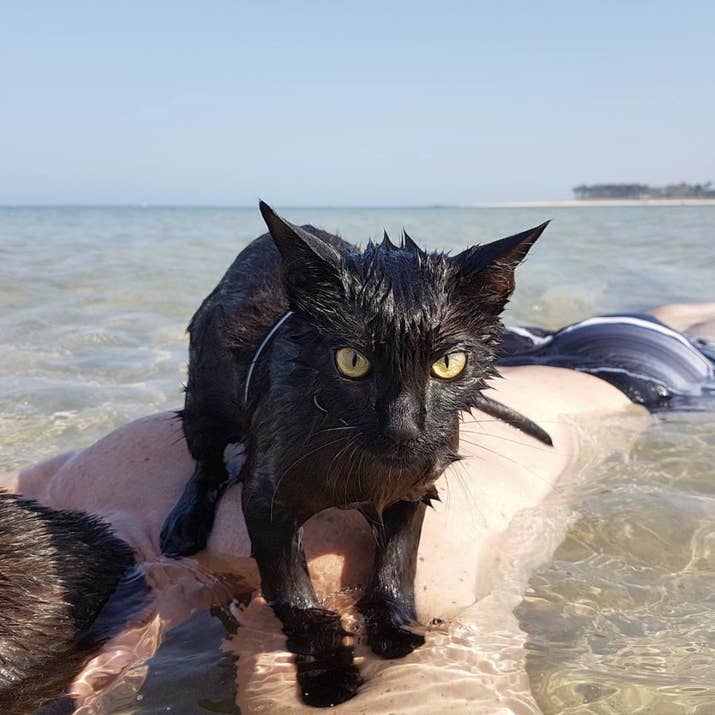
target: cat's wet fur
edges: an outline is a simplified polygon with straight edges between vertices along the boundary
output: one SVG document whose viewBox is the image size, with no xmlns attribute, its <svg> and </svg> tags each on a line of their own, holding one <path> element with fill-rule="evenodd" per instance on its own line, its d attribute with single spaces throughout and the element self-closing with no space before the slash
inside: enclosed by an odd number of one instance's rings
<svg viewBox="0 0 715 715">
<path fill-rule="evenodd" d="M 0 491 L 0 712 L 6 715 L 24 715 L 46 705 L 48 712 L 72 712 L 74 708 L 70 698 L 48 705 L 55 698 L 60 697 L 73 678 L 101 643 L 122 627 L 126 614 L 97 621 L 97 617 L 118 588 L 134 562 L 132 550 L 112 533 L 109 527 L 97 518 L 82 513 L 47 509 L 33 501 Z M 133 579 L 131 589 L 143 585 L 143 579 Z"/>
<path fill-rule="evenodd" d="M 387 236 L 361 251 L 338 237 L 310 226 L 294 227 L 262 202 L 260 208 L 269 230 L 243 250 L 191 320 L 189 378 L 181 417 L 188 447 L 198 466 L 184 497 L 169 516 L 162 533 L 162 550 L 169 555 L 190 554 L 205 547 L 215 506 L 227 477 L 222 457 L 227 443 L 245 442 L 247 457 L 241 474 L 243 511 L 262 579 L 263 593 L 281 620 L 298 667 L 298 678 L 305 702 L 329 706 L 353 697 L 361 681 L 338 615 L 321 607 L 310 581 L 298 529 L 311 516 L 329 507 L 356 508 L 365 515 L 378 543 L 372 579 L 360 604 L 372 650 L 387 658 L 404 656 L 424 641 L 410 626 L 415 622 L 414 583 L 417 550 L 426 503 L 437 496 L 433 484 L 448 465 L 458 459 L 458 412 L 490 405 L 483 394 L 487 379 L 496 375 L 494 361 L 503 332 L 499 317 L 514 288 L 514 270 L 547 225 L 455 255 L 423 252 L 405 233 L 398 247 Z M 355 348 L 372 361 L 372 371 L 362 379 L 345 378 L 336 367 L 336 349 Z M 455 350 L 467 353 L 466 367 L 456 379 L 442 380 L 429 373 L 438 358 Z M 266 335 L 288 311 L 292 312 L 261 351 L 244 397 L 250 365 Z"/>
</svg>

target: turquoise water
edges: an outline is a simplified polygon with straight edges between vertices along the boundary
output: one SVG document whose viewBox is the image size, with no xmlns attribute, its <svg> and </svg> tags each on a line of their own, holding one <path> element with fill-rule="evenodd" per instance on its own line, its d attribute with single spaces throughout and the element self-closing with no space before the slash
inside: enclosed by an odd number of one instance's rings
<svg viewBox="0 0 715 715">
<path fill-rule="evenodd" d="M 0 470 L 10 471 L 66 449 L 85 446 L 132 418 L 179 405 L 187 355 L 184 329 L 196 305 L 212 288 L 240 248 L 263 229 L 256 209 L 162 208 L 2 208 L 0 220 Z M 529 676 L 543 712 L 596 713 L 715 713 L 715 411 L 705 410 L 659 415 L 628 457 L 612 458 L 577 496 L 578 519 L 552 564 L 538 571 L 518 615 L 529 637 Z M 668 302 L 715 301 L 715 206 L 459 209 L 287 209 L 282 212 L 297 224 L 310 222 L 358 243 L 405 227 L 421 245 L 457 251 L 474 242 L 491 240 L 552 219 L 552 224 L 518 274 L 517 292 L 508 314 L 509 321 L 554 327 L 600 312 L 644 309 Z"/>
</svg>

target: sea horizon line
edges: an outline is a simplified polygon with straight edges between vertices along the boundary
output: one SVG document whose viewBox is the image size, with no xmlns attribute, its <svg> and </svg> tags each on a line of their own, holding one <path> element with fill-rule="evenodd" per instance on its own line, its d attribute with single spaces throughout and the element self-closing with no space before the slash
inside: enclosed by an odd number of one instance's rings
<svg viewBox="0 0 715 715">
<path fill-rule="evenodd" d="M 398 209 L 417 210 L 449 210 L 507 208 L 540 208 L 658 206 L 715 206 L 715 199 L 703 198 L 672 198 L 670 199 L 562 199 L 498 202 L 457 203 L 453 204 L 436 203 L 414 204 L 275 204 L 285 210 L 394 210 Z M 243 210 L 255 210 L 257 204 L 193 203 L 121 203 L 0 203 L 0 209 L 131 209 L 135 210 L 170 209 Z"/>
</svg>

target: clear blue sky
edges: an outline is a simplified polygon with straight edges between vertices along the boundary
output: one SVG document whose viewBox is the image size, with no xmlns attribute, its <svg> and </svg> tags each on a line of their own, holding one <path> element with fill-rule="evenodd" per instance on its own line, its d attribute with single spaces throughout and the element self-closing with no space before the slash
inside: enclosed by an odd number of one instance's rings
<svg viewBox="0 0 715 715">
<path fill-rule="evenodd" d="M 608 181 L 715 181 L 715 2 L 379 2 L 86 2 L 4 2 L 0 24 L 0 203 L 143 203 L 251 205 L 259 195 L 279 205 L 406 205 L 471 203 L 569 198 L 574 183 Z"/>
</svg>

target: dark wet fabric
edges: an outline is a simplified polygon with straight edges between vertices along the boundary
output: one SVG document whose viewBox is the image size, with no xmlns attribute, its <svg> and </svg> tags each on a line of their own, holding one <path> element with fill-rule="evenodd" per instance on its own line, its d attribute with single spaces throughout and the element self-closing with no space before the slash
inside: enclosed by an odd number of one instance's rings
<svg viewBox="0 0 715 715">
<path fill-rule="evenodd" d="M 692 339 L 670 328 L 652 316 L 644 314 L 620 314 L 591 318 L 571 325 L 552 333 L 536 328 L 507 327 L 498 365 L 546 365 L 573 369 L 591 374 L 607 381 L 625 393 L 632 401 L 650 408 L 667 407 L 676 402 L 715 393 L 714 346 L 701 339 Z"/>
</svg>

